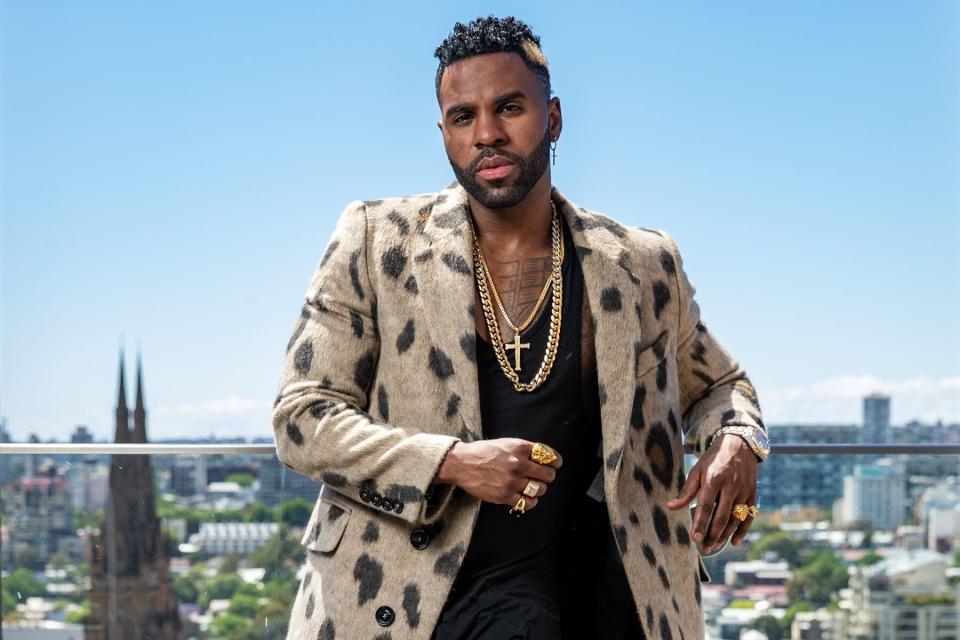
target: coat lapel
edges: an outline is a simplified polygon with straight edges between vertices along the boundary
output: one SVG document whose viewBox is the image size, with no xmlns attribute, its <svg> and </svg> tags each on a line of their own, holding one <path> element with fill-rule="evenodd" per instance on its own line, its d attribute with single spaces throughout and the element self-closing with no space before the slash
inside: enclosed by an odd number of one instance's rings
<svg viewBox="0 0 960 640">
<path fill-rule="evenodd" d="M 437 359 L 448 358 L 452 366 L 449 375 L 439 377 L 457 399 L 452 401 L 463 422 L 460 436 L 468 440 L 483 438 L 475 354 L 473 237 L 466 191 L 455 181 L 420 211 L 413 266 L 421 293 L 420 299 Z M 551 190 L 559 211 L 570 228 L 586 286 L 595 334 L 594 340 L 600 386 L 603 454 L 607 470 L 616 471 L 619 467 L 632 394 L 610 393 L 614 387 L 633 389 L 628 383 L 632 372 L 629 352 L 634 341 L 639 341 L 640 278 L 636 275 L 625 242 L 626 228 L 610 219 L 593 214 L 571 202 L 555 188 Z M 440 374 L 448 371 L 440 366 Z"/>
</svg>

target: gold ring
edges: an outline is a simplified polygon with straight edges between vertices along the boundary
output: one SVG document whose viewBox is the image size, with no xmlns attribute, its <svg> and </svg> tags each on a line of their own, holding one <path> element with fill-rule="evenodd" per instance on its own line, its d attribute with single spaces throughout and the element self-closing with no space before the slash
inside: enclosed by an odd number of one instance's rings
<svg viewBox="0 0 960 640">
<path fill-rule="evenodd" d="M 758 512 L 758 508 L 754 505 L 738 504 L 732 508 L 732 515 L 741 522 L 745 521 L 748 516 L 755 517 Z"/>
<path fill-rule="evenodd" d="M 538 442 L 533 445 L 530 457 L 532 460 L 540 464 L 548 464 L 557 459 L 557 454 L 550 446 Z"/>
<path fill-rule="evenodd" d="M 531 497 L 536 497 L 542 484 L 538 481 L 533 479 L 528 479 L 528 483 L 522 493 L 526 496 Z"/>
<path fill-rule="evenodd" d="M 510 509 L 509 514 L 519 516 L 525 513 L 525 498 L 521 496 L 513 508 Z"/>
</svg>

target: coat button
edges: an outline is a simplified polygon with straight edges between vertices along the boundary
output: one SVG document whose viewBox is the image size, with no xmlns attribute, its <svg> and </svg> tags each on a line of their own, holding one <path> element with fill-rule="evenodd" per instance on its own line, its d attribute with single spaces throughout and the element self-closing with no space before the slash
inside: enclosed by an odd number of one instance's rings
<svg viewBox="0 0 960 640">
<path fill-rule="evenodd" d="M 424 528 L 417 528 L 412 531 L 410 538 L 411 543 L 416 549 L 421 550 L 425 549 L 430 544 L 430 535 Z"/>
<path fill-rule="evenodd" d="M 395 619 L 395 612 L 388 606 L 380 606 L 375 613 L 377 623 L 382 626 L 388 626 L 392 624 Z"/>
<path fill-rule="evenodd" d="M 374 494 L 371 498 L 371 503 L 375 506 L 380 506 L 382 502 L 382 497 L 378 494 Z"/>
<path fill-rule="evenodd" d="M 399 514 L 400 513 L 402 513 L 404 507 L 404 503 L 402 501 L 398 500 L 395 503 L 394 507 L 394 511 Z"/>
<path fill-rule="evenodd" d="M 359 495 L 361 499 L 365 502 L 369 502 L 371 497 L 369 492 L 368 490 L 364 488 L 365 489 L 361 489 Z"/>
<path fill-rule="evenodd" d="M 384 510 L 389 511 L 393 510 L 393 500 L 387 497 L 384 497 L 381 502 L 381 506 Z"/>
</svg>

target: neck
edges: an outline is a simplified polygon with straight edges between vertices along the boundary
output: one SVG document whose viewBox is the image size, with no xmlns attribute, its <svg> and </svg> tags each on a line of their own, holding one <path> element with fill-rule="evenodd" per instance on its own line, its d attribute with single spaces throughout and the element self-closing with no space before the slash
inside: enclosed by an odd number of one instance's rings
<svg viewBox="0 0 960 640">
<path fill-rule="evenodd" d="M 549 174 L 545 174 L 524 199 L 514 207 L 499 209 L 489 209 L 467 195 L 478 239 L 485 253 L 494 258 L 532 256 L 551 252 L 551 229 L 552 213 Z"/>
</svg>

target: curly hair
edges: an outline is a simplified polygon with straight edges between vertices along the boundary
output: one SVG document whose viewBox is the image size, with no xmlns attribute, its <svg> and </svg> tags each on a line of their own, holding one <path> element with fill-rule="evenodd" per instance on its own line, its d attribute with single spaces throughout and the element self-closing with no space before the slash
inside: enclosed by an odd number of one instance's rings
<svg viewBox="0 0 960 640">
<path fill-rule="evenodd" d="M 501 18 L 490 15 L 486 17 L 478 17 L 466 25 L 457 22 L 449 36 L 437 47 L 434 54 L 440 61 L 436 74 L 435 84 L 438 100 L 442 75 L 446 67 L 460 60 L 482 54 L 500 52 L 514 52 L 520 55 L 527 67 L 534 71 L 541 83 L 546 101 L 550 99 L 551 91 L 548 63 L 540 47 L 540 38 L 532 32 L 528 25 L 512 16 Z"/>
</svg>

